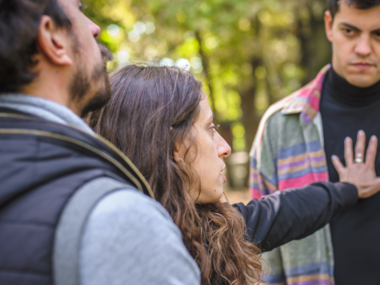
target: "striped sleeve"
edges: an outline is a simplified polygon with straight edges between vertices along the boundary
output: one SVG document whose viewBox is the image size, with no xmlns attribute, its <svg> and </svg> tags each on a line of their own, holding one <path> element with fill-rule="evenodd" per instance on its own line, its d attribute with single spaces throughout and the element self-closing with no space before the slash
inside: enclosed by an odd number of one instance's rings
<svg viewBox="0 0 380 285">
<path fill-rule="evenodd" d="M 267 119 L 263 118 L 256 136 L 254 144 L 250 153 L 250 186 L 251 198 L 258 199 L 262 197 L 273 193 L 278 190 L 278 186 L 276 166 L 276 154 L 272 152 L 274 148 L 270 144 L 274 142 L 268 136 L 267 128 L 268 128 Z"/>
</svg>

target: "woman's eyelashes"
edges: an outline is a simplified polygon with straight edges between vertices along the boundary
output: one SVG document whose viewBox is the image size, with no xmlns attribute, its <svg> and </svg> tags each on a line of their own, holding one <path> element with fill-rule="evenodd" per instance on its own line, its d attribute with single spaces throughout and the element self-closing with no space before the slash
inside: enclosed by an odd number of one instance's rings
<svg viewBox="0 0 380 285">
<path fill-rule="evenodd" d="M 82 12 L 88 7 L 80 2 L 79 4 L 79 8 Z"/>
<path fill-rule="evenodd" d="M 214 123 L 210 128 L 210 129 L 212 133 L 212 137 L 213 137 L 216 131 L 220 126 L 218 123 L 218 125 L 214 125 Z"/>
</svg>

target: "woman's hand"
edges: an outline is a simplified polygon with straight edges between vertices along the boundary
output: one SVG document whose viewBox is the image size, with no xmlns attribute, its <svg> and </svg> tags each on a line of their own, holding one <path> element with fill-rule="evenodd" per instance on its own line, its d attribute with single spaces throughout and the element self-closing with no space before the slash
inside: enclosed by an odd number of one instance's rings
<svg viewBox="0 0 380 285">
<path fill-rule="evenodd" d="M 333 164 L 337 171 L 341 182 L 348 182 L 355 185 L 358 190 L 359 198 L 368 198 L 380 191 L 380 178 L 376 177 L 375 168 L 375 161 L 378 141 L 376 136 L 371 136 L 366 154 L 365 161 L 364 158 L 366 136 L 364 131 L 359 131 L 357 137 L 357 142 L 355 148 L 355 160 L 353 157 L 353 150 L 351 138 L 346 138 L 344 144 L 344 155 L 346 163 L 346 167 L 344 167 L 338 157 L 334 155 L 332 159 Z"/>
</svg>

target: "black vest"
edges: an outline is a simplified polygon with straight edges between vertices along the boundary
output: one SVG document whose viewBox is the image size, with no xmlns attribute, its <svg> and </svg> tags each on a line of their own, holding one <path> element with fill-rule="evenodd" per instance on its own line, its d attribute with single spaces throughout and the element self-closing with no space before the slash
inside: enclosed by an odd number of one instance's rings
<svg viewBox="0 0 380 285">
<path fill-rule="evenodd" d="M 0 285 L 44 285 L 53 284 L 52 257 L 55 231 L 62 211 L 72 195 L 84 184 L 91 180 L 102 176 L 115 178 L 120 181 L 129 183 L 145 193 L 149 193 L 150 189 L 146 181 L 133 164 L 112 145 L 101 139 L 71 127 L 35 118 L 21 116 L 12 111 L 13 114 L 0 113 Z"/>
</svg>

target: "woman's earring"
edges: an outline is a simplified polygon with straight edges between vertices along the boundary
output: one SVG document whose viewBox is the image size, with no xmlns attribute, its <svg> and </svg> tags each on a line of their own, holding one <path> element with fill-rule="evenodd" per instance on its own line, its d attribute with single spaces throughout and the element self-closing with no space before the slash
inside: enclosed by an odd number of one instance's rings
<svg viewBox="0 0 380 285">
<path fill-rule="evenodd" d="M 184 170 L 186 170 L 186 164 L 182 158 L 179 158 L 182 162 L 184 166 Z"/>
</svg>

